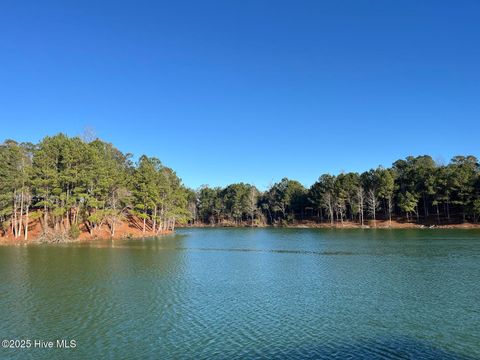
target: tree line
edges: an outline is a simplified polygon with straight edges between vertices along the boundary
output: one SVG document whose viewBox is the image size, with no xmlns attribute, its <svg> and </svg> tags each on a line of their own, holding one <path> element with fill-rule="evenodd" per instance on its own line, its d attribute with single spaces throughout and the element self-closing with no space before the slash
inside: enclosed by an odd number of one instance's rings
<svg viewBox="0 0 480 360">
<path fill-rule="evenodd" d="M 271 186 L 267 191 L 261 192 L 253 186 L 244 183 L 230 185 L 224 188 L 211 188 L 204 186 L 196 193 L 197 203 L 194 220 L 209 224 L 249 222 L 253 225 L 258 223 L 285 224 L 306 220 L 333 224 L 348 221 L 364 225 L 370 220 L 379 220 L 390 221 L 394 220 L 432 224 L 446 224 L 470 221 L 478 222 L 480 214 L 480 169 L 478 161 L 474 156 L 456 156 L 446 165 L 438 164 L 428 155 L 396 160 L 390 168 L 379 167 L 362 173 L 350 172 L 337 175 L 324 174 L 308 189 L 297 181 L 285 178 Z"/>
<path fill-rule="evenodd" d="M 159 159 L 142 155 L 134 162 L 131 154 L 124 154 L 111 144 L 98 139 L 90 141 L 60 134 L 45 137 L 38 144 L 22 143 L 7 139 L 0 147 L 0 233 L 18 238 L 28 239 L 29 224 L 35 221 L 40 223 L 43 233 L 68 233 L 73 237 L 78 236 L 80 231 L 87 231 L 93 235 L 101 228 L 107 226 L 113 237 L 119 224 L 124 221 L 134 222 L 144 233 L 157 233 L 173 229 L 177 224 L 242 225 L 284 225 L 306 220 L 329 224 L 353 222 L 363 225 L 371 220 L 396 221 L 415 221 L 419 223 L 444 224 L 459 222 L 478 222 L 480 215 L 480 166 L 475 156 L 456 156 L 447 164 L 438 164 L 429 156 L 408 157 L 394 162 L 390 168 L 379 167 L 362 173 L 349 172 L 336 175 L 324 174 L 308 189 L 298 181 L 285 178 L 261 192 L 253 185 L 242 183 L 232 184 L 222 188 L 205 186 L 195 191 L 185 187 L 173 170 L 163 165 Z"/>
<path fill-rule="evenodd" d="M 63 232 L 75 237 L 84 229 L 94 235 L 101 226 L 107 225 L 113 237 L 120 222 L 127 220 L 139 222 L 138 226 L 145 232 L 159 233 L 164 230 L 172 230 L 177 222 L 185 222 L 191 217 L 188 208 L 188 197 L 190 193 L 183 185 L 173 170 L 165 166 L 156 158 L 143 155 L 133 164 L 132 154 L 124 154 L 112 145 L 101 140 L 86 141 L 79 138 L 58 134 L 41 140 L 38 144 L 18 143 L 12 140 L 6 140 L 0 147 L 0 231 L 5 235 L 28 239 L 29 223 L 36 220 L 40 222 L 43 234 Z"/>
</svg>

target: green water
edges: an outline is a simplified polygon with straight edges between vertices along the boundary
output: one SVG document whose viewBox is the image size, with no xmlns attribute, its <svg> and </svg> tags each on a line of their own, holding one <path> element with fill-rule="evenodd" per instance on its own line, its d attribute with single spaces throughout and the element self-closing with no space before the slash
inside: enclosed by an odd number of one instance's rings
<svg viewBox="0 0 480 360">
<path fill-rule="evenodd" d="M 480 359 L 480 232 L 463 230 L 319 230 L 297 229 L 180 229 L 176 234 L 156 239 L 99 242 L 58 246 L 24 246 L 0 247 L 0 339 L 76 340 L 74 349 L 0 349 L 0 359 L 257 359 L 316 359 L 321 358 L 384 359 Z"/>
</svg>

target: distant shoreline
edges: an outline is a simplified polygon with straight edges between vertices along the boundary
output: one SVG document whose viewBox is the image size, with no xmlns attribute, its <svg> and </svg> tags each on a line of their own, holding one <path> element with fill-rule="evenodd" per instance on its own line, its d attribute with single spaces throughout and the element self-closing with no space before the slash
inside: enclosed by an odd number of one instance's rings
<svg viewBox="0 0 480 360">
<path fill-rule="evenodd" d="M 221 229 L 237 228 L 304 229 L 332 229 L 336 230 L 349 229 L 385 229 L 389 230 L 408 229 L 449 229 L 480 230 L 480 224 L 469 223 L 437 225 L 430 226 L 422 224 L 412 223 L 405 223 L 394 221 L 383 221 L 377 221 L 376 226 L 371 222 L 363 227 L 359 224 L 351 222 L 337 223 L 332 224 L 328 223 L 303 222 L 295 224 L 279 225 L 252 225 L 247 223 L 237 224 L 227 223 L 223 223 L 211 225 L 201 223 L 179 226 L 176 228 L 183 229 L 188 229 L 223 228 Z M 145 238 L 156 237 L 175 233 L 175 231 L 168 230 L 157 233 L 149 231 L 143 233 L 138 229 L 125 224 L 118 230 L 117 234 L 113 237 L 108 234 L 108 229 L 104 229 L 92 235 L 84 231 L 77 239 L 71 239 L 66 233 L 49 234 L 49 238 L 42 235 L 27 240 L 6 236 L 0 237 L 0 245 L 54 244 L 79 243 L 87 243 L 92 241 L 101 240 L 144 239 Z"/>
<path fill-rule="evenodd" d="M 377 220 L 375 225 L 374 221 L 369 221 L 368 224 L 362 225 L 358 223 L 344 221 L 343 223 L 339 222 L 335 222 L 332 224 L 328 222 L 317 223 L 312 221 L 299 222 L 294 224 L 276 225 L 270 225 L 266 224 L 260 225 L 252 225 L 246 222 L 239 224 L 230 223 L 208 224 L 200 223 L 178 226 L 178 228 L 298 228 L 313 229 L 317 228 L 324 229 L 480 229 L 480 224 L 471 223 L 451 224 L 444 224 L 440 225 L 430 224 L 429 225 L 409 222 L 401 222 L 392 220 L 391 222 L 382 220 Z"/>
</svg>

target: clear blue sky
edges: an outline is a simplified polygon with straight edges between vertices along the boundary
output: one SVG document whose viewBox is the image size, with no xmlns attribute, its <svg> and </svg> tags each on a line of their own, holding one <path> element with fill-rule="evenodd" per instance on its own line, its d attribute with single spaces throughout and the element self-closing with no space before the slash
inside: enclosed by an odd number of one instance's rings
<svg viewBox="0 0 480 360">
<path fill-rule="evenodd" d="M 159 157 L 164 164 L 174 168 L 187 186 L 196 187 L 202 184 L 219 185 L 242 181 L 256 184 L 262 189 L 285 176 L 297 179 L 308 186 L 324 172 L 360 171 L 410 155 L 428 154 L 447 161 L 455 154 L 480 155 L 480 1 L 391 1 L 387 0 L 273 1 L 252 0 L 224 1 L 99 1 L 38 1 L 2 0 L 0 6 L 0 139 L 11 138 L 21 141 L 37 141 L 45 135 L 61 132 L 77 136 L 87 126 L 94 128 L 98 136 L 117 145 L 122 151 Z"/>
</svg>

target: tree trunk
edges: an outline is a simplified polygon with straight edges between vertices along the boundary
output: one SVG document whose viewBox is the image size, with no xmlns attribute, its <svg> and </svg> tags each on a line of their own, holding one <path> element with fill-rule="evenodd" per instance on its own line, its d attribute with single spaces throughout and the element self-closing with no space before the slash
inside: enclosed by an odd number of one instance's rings
<svg viewBox="0 0 480 360">
<path fill-rule="evenodd" d="M 329 209 L 330 221 L 332 227 L 334 223 L 334 218 L 333 209 L 331 201 L 331 200 L 330 198 L 328 204 Z"/>
<path fill-rule="evenodd" d="M 152 230 L 155 234 L 156 224 L 157 211 L 157 207 L 155 204 L 154 212 L 153 223 Z"/>
<path fill-rule="evenodd" d="M 23 215 L 24 197 L 24 193 L 22 188 L 21 197 L 20 214 L 18 226 L 17 237 L 20 237 L 21 233 L 22 225 Z"/>
<path fill-rule="evenodd" d="M 389 221 L 389 227 L 391 227 L 392 221 L 392 201 L 391 197 L 389 197 L 388 201 L 388 205 Z"/>
<path fill-rule="evenodd" d="M 429 214 L 428 209 L 427 202 L 425 194 L 423 194 L 423 199 L 424 211 L 425 221 L 428 218 Z"/>
<path fill-rule="evenodd" d="M 12 228 L 12 232 L 14 237 L 16 238 L 17 236 L 17 199 L 16 190 L 14 190 L 13 203 L 13 211 Z"/>
<path fill-rule="evenodd" d="M 48 227 L 48 213 L 47 206 L 45 203 L 44 208 L 44 230 L 45 232 Z"/>
<path fill-rule="evenodd" d="M 111 234 L 112 239 L 115 235 L 116 218 L 116 217 L 115 215 L 112 220 L 111 233 Z"/>
<path fill-rule="evenodd" d="M 70 211 L 68 202 L 69 198 L 69 190 L 67 189 L 66 193 L 65 210 L 65 215 L 64 226 L 66 230 L 69 230 L 70 228 L 70 219 L 69 217 Z"/>
<path fill-rule="evenodd" d="M 28 239 L 28 234 L 29 216 L 29 205 L 27 205 L 26 208 L 26 216 L 24 228 L 24 240 L 27 241 Z"/>
</svg>

